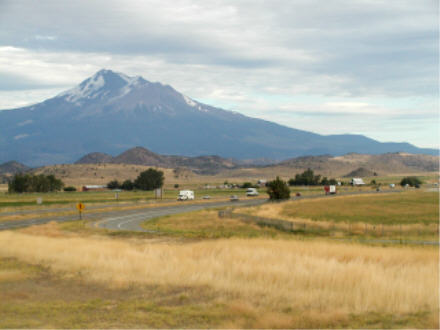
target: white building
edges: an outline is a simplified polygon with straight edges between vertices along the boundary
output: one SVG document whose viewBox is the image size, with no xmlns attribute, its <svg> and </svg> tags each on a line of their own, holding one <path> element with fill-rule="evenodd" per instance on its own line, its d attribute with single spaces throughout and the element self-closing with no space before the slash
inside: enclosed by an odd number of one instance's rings
<svg viewBox="0 0 440 330">
<path fill-rule="evenodd" d="M 352 178 L 351 183 L 353 186 L 364 185 L 365 185 L 365 184 L 362 178 Z"/>
</svg>

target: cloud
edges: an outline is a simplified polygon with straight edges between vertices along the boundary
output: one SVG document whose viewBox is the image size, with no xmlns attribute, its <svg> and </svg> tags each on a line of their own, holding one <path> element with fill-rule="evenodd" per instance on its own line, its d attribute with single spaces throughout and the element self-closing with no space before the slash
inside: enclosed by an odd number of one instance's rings
<svg viewBox="0 0 440 330">
<path fill-rule="evenodd" d="M 44 100 L 53 92 L 59 92 L 75 85 L 103 67 L 171 85 L 181 92 L 199 101 L 286 124 L 293 127 L 326 132 L 340 131 L 346 128 L 334 122 L 349 117 L 353 122 L 349 128 L 358 132 L 371 132 L 370 127 L 386 127 L 374 124 L 379 119 L 387 122 L 386 131 L 399 135 L 400 128 L 392 129 L 392 121 L 405 121 L 408 128 L 412 120 L 438 122 L 438 43 L 438 1 L 386 0 L 336 0 L 329 2 L 320 0 L 226 1 L 178 0 L 170 2 L 163 1 L 109 0 L 63 2 L 52 0 L 37 2 L 0 1 L 0 108 L 9 108 Z M 427 125 L 433 137 L 439 131 Z"/>
<path fill-rule="evenodd" d="M 53 41 L 57 39 L 57 37 L 56 36 L 44 35 L 36 35 L 35 38 L 36 40 Z"/>
<path fill-rule="evenodd" d="M 33 4 L 19 1 L 6 2 L 0 22 L 0 40 L 5 44 L 28 49 L 38 49 L 43 41 L 47 49 L 61 52 L 100 53 L 135 56 L 145 56 L 159 59 L 170 65 L 201 65 L 223 69 L 247 70 L 248 74 L 253 70 L 266 70 L 273 74 L 282 76 L 277 85 L 281 88 L 300 82 L 308 91 L 314 88 L 319 78 L 333 82 L 319 87 L 321 93 L 358 96 L 366 94 L 385 95 L 432 94 L 436 88 L 437 59 L 438 55 L 437 4 L 431 1 L 330 1 L 292 1 L 213 1 L 177 1 L 172 3 L 160 1 L 78 1 L 72 2 L 46 1 Z M 53 26 L 57 26 L 55 38 Z M 29 38 L 36 35 L 42 38 Z"/>
</svg>

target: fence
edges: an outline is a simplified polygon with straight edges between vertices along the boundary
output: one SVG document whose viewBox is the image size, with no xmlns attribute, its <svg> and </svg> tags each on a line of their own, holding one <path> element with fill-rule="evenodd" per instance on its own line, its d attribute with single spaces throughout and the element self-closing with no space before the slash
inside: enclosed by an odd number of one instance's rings
<svg viewBox="0 0 440 330">
<path fill-rule="evenodd" d="M 431 237 L 435 236 L 437 241 L 426 241 L 426 244 L 434 244 L 438 245 L 439 224 L 426 226 L 422 224 L 418 225 L 405 225 L 399 224 L 395 225 L 381 224 L 353 223 L 327 223 L 299 222 L 255 216 L 247 214 L 235 213 L 229 209 L 227 210 L 220 210 L 218 214 L 219 218 L 234 218 L 246 223 L 253 223 L 262 226 L 272 227 L 283 231 L 296 233 L 313 233 L 323 235 L 336 235 L 340 234 L 348 236 L 360 235 L 376 237 L 392 237 L 401 241 L 405 237 Z"/>
</svg>

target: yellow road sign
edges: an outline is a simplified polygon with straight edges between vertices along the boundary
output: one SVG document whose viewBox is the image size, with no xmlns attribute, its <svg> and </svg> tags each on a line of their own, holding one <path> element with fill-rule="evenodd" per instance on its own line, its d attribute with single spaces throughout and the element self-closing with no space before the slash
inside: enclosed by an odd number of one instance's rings
<svg viewBox="0 0 440 330">
<path fill-rule="evenodd" d="M 82 203 L 77 203 L 76 208 L 80 211 L 81 211 L 85 209 L 85 205 Z"/>
</svg>

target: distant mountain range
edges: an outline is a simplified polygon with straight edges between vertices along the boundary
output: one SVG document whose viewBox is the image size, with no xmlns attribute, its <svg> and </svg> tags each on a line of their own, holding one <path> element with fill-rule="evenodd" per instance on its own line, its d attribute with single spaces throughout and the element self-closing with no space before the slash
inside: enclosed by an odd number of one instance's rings
<svg viewBox="0 0 440 330">
<path fill-rule="evenodd" d="M 30 169 L 30 167 L 15 161 L 9 161 L 2 164 L 0 164 L 0 174 L 12 174 L 21 173 L 25 172 Z"/>
<path fill-rule="evenodd" d="M 332 156 L 328 155 L 299 157 L 286 160 L 271 166 L 274 167 L 285 167 L 293 169 L 305 169 L 309 168 L 319 173 L 335 173 L 342 174 L 347 177 L 362 177 L 371 176 L 375 173 L 379 175 L 398 173 L 439 172 L 439 156 L 418 154 L 398 153 L 388 153 L 376 155 L 350 153 L 342 156 Z"/>
<path fill-rule="evenodd" d="M 196 101 L 178 92 L 170 86 L 159 83 L 152 83 L 140 77 L 131 77 L 108 70 L 101 70 L 75 87 L 41 103 L 19 109 L 0 111 L 0 162 L 14 159 L 32 166 L 60 163 L 70 163 L 87 153 L 98 151 L 112 155 L 118 154 L 129 148 L 136 146 L 143 146 L 157 153 L 190 156 L 217 155 L 224 158 L 280 160 L 297 156 L 329 154 L 334 155 L 342 155 L 351 152 L 370 154 L 378 154 L 390 152 L 405 152 L 417 154 L 439 154 L 436 149 L 421 149 L 407 143 L 381 143 L 361 135 L 321 135 L 280 125 L 267 121 L 248 117 L 235 112 L 223 110 Z"/>
<path fill-rule="evenodd" d="M 217 175 L 221 177 L 234 179 L 254 177 L 259 178 L 271 178 L 277 175 L 291 177 L 296 173 L 300 173 L 306 169 L 310 168 L 318 174 L 331 177 L 370 177 L 375 174 L 380 175 L 431 172 L 439 172 L 439 156 L 401 153 L 390 153 L 378 155 L 371 155 L 350 153 L 342 156 L 309 156 L 292 158 L 272 165 L 245 165 L 216 156 L 209 156 L 193 157 L 160 155 L 141 147 L 136 147 L 128 150 L 115 157 L 104 153 L 91 153 L 82 157 L 75 164 L 69 165 L 62 164 L 31 169 L 24 165 L 17 162 L 8 162 L 0 165 L 0 183 L 7 182 L 15 173 L 28 172 L 43 174 L 53 174 L 62 179 L 68 179 L 70 183 L 74 184 L 85 178 L 93 179 L 96 184 L 103 184 L 115 178 L 127 178 L 134 168 L 126 165 L 140 165 L 144 168 L 151 166 L 173 169 L 173 173 L 178 173 L 193 176 L 194 173 L 204 175 Z M 110 172 L 114 175 L 107 177 Z M 112 168 L 113 172 L 107 171 Z"/>
<path fill-rule="evenodd" d="M 372 155 L 351 153 L 341 156 L 322 155 L 318 156 L 306 156 L 289 159 L 270 165 L 246 164 L 242 164 L 231 159 L 225 159 L 218 156 L 205 156 L 193 157 L 160 155 L 141 147 L 136 147 L 126 151 L 115 157 L 102 153 L 90 153 L 78 160 L 75 164 L 94 164 L 103 163 L 130 164 L 168 168 L 183 168 L 188 169 L 198 174 L 215 174 L 223 171 L 244 168 L 274 168 L 275 173 L 277 168 L 281 167 L 300 170 L 310 168 L 318 173 L 327 171 L 338 172 L 336 169 L 343 169 L 352 170 L 347 176 L 358 176 L 362 177 L 371 176 L 376 172 L 383 174 L 409 172 L 433 172 L 439 170 L 439 156 L 399 153 L 389 153 L 377 155 Z"/>
<path fill-rule="evenodd" d="M 2 164 L 0 164 L 0 183 L 7 183 L 9 178 L 13 176 L 18 173 L 23 173 L 31 169 L 31 168 L 25 165 L 15 161 L 9 161 Z"/>
<path fill-rule="evenodd" d="M 160 155 L 142 147 L 135 147 L 124 152 L 116 157 L 103 153 L 96 152 L 88 154 L 79 159 L 75 164 L 89 164 L 106 163 L 129 164 L 153 166 L 165 168 L 176 168 L 183 167 L 189 169 L 198 174 L 213 174 L 225 169 L 230 169 L 235 168 L 239 165 L 231 160 L 224 159 L 218 156 L 201 156 L 195 157 Z"/>
</svg>

